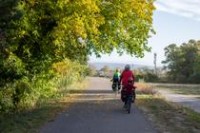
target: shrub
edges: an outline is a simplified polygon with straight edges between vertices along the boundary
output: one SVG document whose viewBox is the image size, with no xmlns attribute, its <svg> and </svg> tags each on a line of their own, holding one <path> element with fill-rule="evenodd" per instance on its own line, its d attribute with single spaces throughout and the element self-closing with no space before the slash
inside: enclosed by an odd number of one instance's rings
<svg viewBox="0 0 200 133">
<path fill-rule="evenodd" d="M 147 84 L 143 83 L 137 83 L 136 86 L 137 87 L 136 90 L 138 94 L 151 94 L 152 95 L 157 93 L 153 88 L 153 87 Z"/>
<path fill-rule="evenodd" d="M 159 80 L 159 79 L 157 75 L 153 73 L 147 72 L 144 76 L 144 80 L 147 82 L 158 82 Z"/>
<path fill-rule="evenodd" d="M 23 79 L 18 81 L 17 80 L 14 87 L 14 91 L 12 97 L 12 102 L 14 106 L 15 109 L 25 108 L 29 106 L 30 101 L 28 99 L 31 93 L 32 89 L 30 85 L 30 81 L 29 83 L 28 79 L 24 79 L 26 78 Z"/>
<path fill-rule="evenodd" d="M 12 108 L 13 109 L 19 111 L 20 111 L 32 108 L 50 99 L 60 97 L 63 92 L 64 91 L 68 90 L 69 87 L 72 83 L 81 81 L 85 75 L 86 71 L 86 66 L 82 65 L 77 62 L 73 62 L 69 59 L 65 59 L 65 60 L 53 64 L 51 68 L 51 69 L 43 71 L 37 74 L 32 75 L 24 76 L 19 79 L 12 80 L 14 81 L 12 82 L 6 83 L 5 85 L 0 88 L 0 112 L 10 112 Z M 15 74 L 18 70 L 19 73 L 23 73 L 23 69 L 19 70 L 21 69 L 16 70 L 12 69 L 12 71 L 16 71 Z M 19 66 L 20 62 L 18 65 L 12 65 L 15 69 L 15 66 Z"/>
<path fill-rule="evenodd" d="M 1 88 L 0 91 L 0 112 L 9 112 L 12 108 L 13 106 L 11 96 L 12 98 L 13 91 L 12 86 L 9 84 L 7 84 L 7 85 Z"/>
<path fill-rule="evenodd" d="M 79 81 L 81 80 L 84 75 L 85 77 L 86 70 L 87 70 L 85 66 L 80 64 L 77 62 L 73 62 L 67 59 L 64 60 L 64 61 L 53 64 L 53 69 L 56 74 L 57 74 L 57 78 L 59 79 L 58 82 L 58 86 L 60 89 L 67 88 L 67 86 L 68 86 L 73 82 Z"/>
<path fill-rule="evenodd" d="M 190 84 L 191 83 L 200 83 L 200 79 L 199 81 L 200 77 L 200 73 L 195 73 L 191 75 L 188 80 Z"/>
<path fill-rule="evenodd" d="M 25 66 L 21 59 L 14 55 L 15 54 L 10 54 L 7 59 L 3 61 L 4 62 L 0 64 L 0 79 L 1 83 L 0 81 L 0 86 L 4 86 L 6 83 L 10 83 L 14 81 L 14 80 L 18 80 L 22 78 L 25 74 L 26 70 L 25 72 Z"/>
</svg>

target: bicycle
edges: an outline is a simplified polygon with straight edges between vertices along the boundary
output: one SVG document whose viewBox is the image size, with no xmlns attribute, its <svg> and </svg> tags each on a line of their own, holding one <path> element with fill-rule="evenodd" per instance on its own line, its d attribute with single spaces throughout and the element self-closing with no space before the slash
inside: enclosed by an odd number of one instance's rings
<svg viewBox="0 0 200 133">
<path fill-rule="evenodd" d="M 133 98 L 132 94 L 128 94 L 130 95 L 126 95 L 125 102 L 125 108 L 128 113 L 132 112 L 131 111 L 131 107 Z"/>
<path fill-rule="evenodd" d="M 135 91 L 134 89 L 132 93 L 128 93 L 125 91 L 120 92 L 122 93 L 122 101 L 124 102 L 124 106 L 125 110 L 129 113 L 131 112 L 131 107 L 132 103 L 136 102 L 135 101 L 135 99 L 136 93 L 135 95 Z"/>
<path fill-rule="evenodd" d="M 118 82 L 113 82 L 112 87 L 112 89 L 115 93 L 116 96 L 119 92 L 120 86 Z"/>
</svg>

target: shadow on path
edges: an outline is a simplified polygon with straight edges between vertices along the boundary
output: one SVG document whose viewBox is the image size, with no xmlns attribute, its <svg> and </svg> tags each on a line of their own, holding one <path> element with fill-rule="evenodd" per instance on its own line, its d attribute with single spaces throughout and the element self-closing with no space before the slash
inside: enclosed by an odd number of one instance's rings
<svg viewBox="0 0 200 133">
<path fill-rule="evenodd" d="M 129 114 L 122 108 L 123 104 L 120 99 L 120 96 L 115 96 L 113 92 L 109 89 L 110 84 L 105 85 L 105 80 L 102 81 L 94 78 L 95 79 L 90 79 L 91 84 L 98 80 L 98 82 L 95 82 L 95 86 L 103 86 L 108 89 L 96 89 L 89 87 L 89 89 L 82 93 L 75 91 L 71 93 L 74 95 L 79 95 L 77 99 L 65 112 L 61 114 L 53 121 L 48 123 L 41 129 L 40 133 L 155 133 L 157 132 L 150 123 L 137 108 L 133 105 L 132 107 L 131 114 Z"/>
</svg>

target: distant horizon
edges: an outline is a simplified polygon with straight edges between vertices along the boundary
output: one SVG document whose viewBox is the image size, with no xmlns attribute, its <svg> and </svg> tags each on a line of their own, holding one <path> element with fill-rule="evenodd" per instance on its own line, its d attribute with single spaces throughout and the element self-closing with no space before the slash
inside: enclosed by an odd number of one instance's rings
<svg viewBox="0 0 200 133">
<path fill-rule="evenodd" d="M 121 62 L 123 63 L 115 62 L 117 63 L 111 62 L 88 62 L 89 65 L 93 65 L 99 69 L 103 68 L 105 66 L 111 67 L 112 69 L 119 68 L 123 69 L 126 64 L 128 64 L 132 67 L 130 68 L 147 68 L 154 69 L 154 66 L 142 64 L 131 63 L 133 64 L 129 63 L 125 63 Z M 157 66 L 157 68 L 163 68 L 161 66 Z"/>
<path fill-rule="evenodd" d="M 143 64 L 136 63 L 132 63 L 118 62 L 114 62 L 102 61 L 104 62 L 100 61 L 88 61 L 88 63 L 100 63 L 105 64 L 103 63 L 112 64 L 124 64 L 135 65 L 133 64 L 140 65 L 145 65 Z M 152 65 L 147 65 L 150 66 Z"/>
<path fill-rule="evenodd" d="M 127 61 L 127 62 L 114 61 L 110 61 L 104 60 L 106 61 L 94 60 L 89 60 L 88 63 L 93 63 L 106 64 L 104 63 L 109 64 L 121 64 L 126 65 L 127 64 L 132 65 L 136 65 L 145 66 L 154 67 L 154 65 L 150 64 L 143 63 L 139 62 L 135 62 L 131 63 Z M 162 67 L 165 65 L 161 65 L 157 64 L 157 67 Z"/>
</svg>

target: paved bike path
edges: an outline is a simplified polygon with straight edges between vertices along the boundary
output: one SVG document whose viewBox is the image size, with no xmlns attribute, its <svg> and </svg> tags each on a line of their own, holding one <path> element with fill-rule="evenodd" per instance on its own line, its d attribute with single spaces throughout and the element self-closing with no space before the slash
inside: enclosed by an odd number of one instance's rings
<svg viewBox="0 0 200 133">
<path fill-rule="evenodd" d="M 89 88 L 82 94 L 76 93 L 73 95 L 80 95 L 77 99 L 66 111 L 61 114 L 53 121 L 48 123 L 41 128 L 40 133 L 157 133 L 150 122 L 144 116 L 138 109 L 133 106 L 131 114 L 127 114 L 123 108 L 122 109 L 123 103 L 119 100 L 119 96 L 115 97 L 113 93 L 110 88 L 111 83 L 107 79 L 99 78 L 89 78 L 90 82 Z"/>
</svg>

